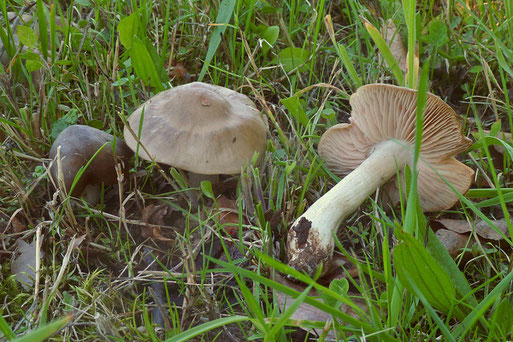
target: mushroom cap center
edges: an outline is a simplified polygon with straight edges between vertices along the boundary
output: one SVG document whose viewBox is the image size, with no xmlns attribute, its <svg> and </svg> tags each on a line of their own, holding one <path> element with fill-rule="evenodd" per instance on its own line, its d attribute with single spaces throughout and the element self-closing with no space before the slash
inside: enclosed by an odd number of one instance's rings
<svg viewBox="0 0 513 342">
<path fill-rule="evenodd" d="M 222 122 L 227 118 L 232 107 L 229 101 L 219 93 L 207 87 L 192 87 L 186 88 L 176 88 L 175 100 L 167 102 L 168 110 L 174 112 L 179 118 L 179 120 L 183 120 L 195 126 L 208 126 L 215 122 Z M 203 118 L 206 120 L 197 120 Z"/>
</svg>

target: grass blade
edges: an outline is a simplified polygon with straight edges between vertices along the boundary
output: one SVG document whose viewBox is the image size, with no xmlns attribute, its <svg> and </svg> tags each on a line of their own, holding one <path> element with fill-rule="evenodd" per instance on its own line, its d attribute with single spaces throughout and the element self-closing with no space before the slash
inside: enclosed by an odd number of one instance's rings
<svg viewBox="0 0 513 342">
<path fill-rule="evenodd" d="M 415 139 L 415 148 L 413 158 L 413 172 L 405 172 L 405 176 L 407 181 L 407 188 L 406 190 L 408 194 L 406 211 L 403 225 L 405 232 L 411 234 L 416 233 L 417 238 L 421 239 L 425 235 L 426 225 L 426 220 L 419 203 L 417 189 L 417 163 L 419 158 L 422 139 L 422 135 L 424 120 L 423 111 L 426 103 L 428 75 L 428 63 L 425 64 L 421 78 L 421 86 L 417 94 L 417 101 Z M 391 304 L 390 321 L 394 326 L 398 322 L 403 300 L 402 301 L 403 286 L 400 281 L 397 282 L 391 297 L 392 302 Z"/>
<path fill-rule="evenodd" d="M 474 306 L 478 304 L 466 279 L 446 249 L 441 243 L 431 229 L 428 231 L 428 240 L 426 248 L 441 267 L 446 271 L 459 294 L 469 305 Z"/>
<path fill-rule="evenodd" d="M 407 207 L 404 222 L 404 228 L 406 232 L 412 234 L 415 232 L 417 238 L 423 240 L 425 235 L 425 218 L 420 207 L 417 191 L 417 181 L 418 173 L 417 166 L 420 155 L 424 124 L 424 109 L 426 104 L 427 98 L 429 67 L 429 58 L 424 67 L 421 77 L 421 81 L 419 89 L 417 93 L 416 124 L 415 122 L 415 141 L 412 168 L 410 186 L 408 190 Z"/>
<path fill-rule="evenodd" d="M 456 339 L 450 331 L 446 324 L 443 322 L 436 312 L 431 306 L 430 302 L 424 296 L 423 292 L 418 288 L 416 283 L 409 278 L 409 275 L 406 274 L 403 280 L 404 282 L 410 284 L 412 292 L 416 294 L 416 295 L 423 304 L 426 309 L 441 331 L 447 341 L 456 341 Z"/>
<path fill-rule="evenodd" d="M 479 188 L 477 189 L 469 189 L 467 193 L 466 192 L 466 197 L 471 198 L 481 198 L 496 197 L 497 195 L 497 189 Z M 513 194 L 513 188 L 501 188 L 502 192 L 504 195 L 509 195 Z"/>
<path fill-rule="evenodd" d="M 45 59 L 49 58 L 48 57 L 48 29 L 44 6 L 42 0 L 37 0 L 36 7 L 36 12 L 38 20 L 39 32 L 39 37 L 41 45 L 41 50 Z"/>
<path fill-rule="evenodd" d="M 41 326 L 35 330 L 31 332 L 26 335 L 16 339 L 12 342 L 40 342 L 44 341 L 58 331 L 72 320 L 73 316 L 70 314 L 66 316 L 57 320 L 46 325 Z"/>
<path fill-rule="evenodd" d="M 354 326 L 355 328 L 360 329 L 366 334 L 378 335 L 382 341 L 397 341 L 385 331 L 380 331 L 370 324 L 364 321 L 351 316 L 311 297 L 307 296 L 304 300 L 304 302 L 332 315 L 334 317 Z M 222 271 L 232 272 L 257 282 L 265 285 L 292 297 L 297 298 L 301 293 L 287 286 L 281 284 L 273 280 L 264 277 L 254 272 L 240 268 L 226 262 L 208 257 L 208 259 L 224 268 Z M 276 264 L 281 269 L 287 270 L 289 274 L 293 274 L 297 278 L 301 280 L 306 280 L 307 284 L 311 285 L 319 291 L 321 291 L 326 295 L 345 304 L 350 304 L 360 310 L 354 303 L 350 302 L 347 298 L 340 295 L 335 292 L 316 283 L 312 279 L 281 263 L 263 254 L 258 254 L 264 261 L 274 267 Z M 352 331 L 354 328 L 347 327 Z M 211 270 L 217 272 L 220 270 Z"/>
<path fill-rule="evenodd" d="M 52 2 L 50 6 L 50 44 L 51 60 L 53 64 L 56 60 L 57 54 L 56 31 L 56 6 L 59 5 L 54 2 Z"/>
<path fill-rule="evenodd" d="M 432 306 L 446 314 L 448 314 L 452 311 L 456 301 L 454 286 L 446 271 L 441 267 L 422 245 L 421 243 L 408 234 L 400 233 L 400 237 L 404 239 L 402 243 L 396 246 L 393 253 L 396 271 L 401 283 L 407 287 L 412 292 L 420 292 L 423 296 Z M 417 291 L 413 291 L 413 285 L 415 285 Z M 463 314 L 460 318 L 464 318 Z"/>
<path fill-rule="evenodd" d="M 494 304 L 497 299 L 502 293 L 502 292 L 508 288 L 513 280 L 513 272 L 508 273 L 498 285 L 474 308 L 472 312 L 466 316 L 462 323 L 458 325 L 454 331 L 454 335 L 458 338 L 464 337 L 467 332 L 480 320 L 485 318 L 486 311 L 490 306 Z"/>
<path fill-rule="evenodd" d="M 219 11 L 217 15 L 216 21 L 216 25 L 212 34 L 209 44 L 206 57 L 202 68 L 197 81 L 202 81 L 209 66 L 220 44 L 222 39 L 222 35 L 225 31 L 233 13 L 236 2 L 235 0 L 223 0 L 219 6 Z"/>
<path fill-rule="evenodd" d="M 402 0 L 404 15 L 407 26 L 408 32 L 408 65 L 408 74 L 406 82 L 408 87 L 414 89 L 417 87 L 417 77 L 418 66 L 417 69 L 415 65 L 416 35 L 416 12 L 417 4 L 415 0 Z"/>
<path fill-rule="evenodd" d="M 189 329 L 164 341 L 167 342 L 182 342 L 187 341 L 197 336 L 208 332 L 216 328 L 224 326 L 229 324 L 241 322 L 246 321 L 251 321 L 248 317 L 244 316 L 232 316 L 230 317 L 226 317 L 207 322 Z"/>
<path fill-rule="evenodd" d="M 133 66 L 137 76 L 141 78 L 144 83 L 149 84 L 153 87 L 160 91 L 165 90 L 160 80 L 155 64 L 152 59 L 150 54 L 147 49 L 143 41 L 136 36 L 132 39 L 132 47 L 130 50 L 130 54 L 132 61 Z"/>
<path fill-rule="evenodd" d="M 346 69 L 348 73 L 356 88 L 361 87 L 363 84 L 362 79 L 358 75 L 346 50 L 344 46 L 336 41 L 335 35 L 333 27 L 332 20 L 330 15 L 326 15 L 325 20 L 326 27 L 330 36 L 332 42 L 337 53 L 339 57 Z"/>
<path fill-rule="evenodd" d="M 274 341 L 274 336 L 289 322 L 289 318 L 293 315 L 303 302 L 308 295 L 313 285 L 310 285 L 299 295 L 285 312 L 283 312 L 281 316 L 266 336 L 266 340 Z"/>
<path fill-rule="evenodd" d="M 399 85 L 403 86 L 405 81 L 403 73 L 399 66 L 398 61 L 394 57 L 392 53 L 387 45 L 385 40 L 377 29 L 368 21 L 362 17 L 362 20 L 367 31 L 373 40 L 385 60 L 390 67 L 391 70 Z"/>
<path fill-rule="evenodd" d="M 11 328 L 2 315 L 0 315 L 0 330 L 3 334 L 6 339 L 10 341 L 14 339 L 16 337 L 14 333 Z"/>
</svg>

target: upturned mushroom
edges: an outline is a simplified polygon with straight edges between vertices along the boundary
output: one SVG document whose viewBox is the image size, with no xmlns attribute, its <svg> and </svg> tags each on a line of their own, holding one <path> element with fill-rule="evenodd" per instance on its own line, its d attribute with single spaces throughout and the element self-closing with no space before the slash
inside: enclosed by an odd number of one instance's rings
<svg viewBox="0 0 513 342">
<path fill-rule="evenodd" d="M 417 104 L 417 92 L 411 89 L 382 84 L 372 84 L 361 87 L 349 98 L 352 109 L 350 122 L 336 125 L 327 130 L 322 136 L 318 147 L 319 153 L 325 160 L 327 166 L 336 174 L 345 177 L 317 201 L 301 216 L 295 221 L 288 233 L 287 250 L 289 265 L 312 275 L 321 264 L 326 265 L 331 259 L 334 247 L 334 235 L 343 220 L 360 206 L 378 187 L 383 186 L 383 190 L 393 202 L 399 198 L 399 180 L 395 176 L 397 172 L 402 173 L 406 165 L 412 166 L 415 135 L 415 127 Z M 474 173 L 472 169 L 456 160 L 453 156 L 467 149 L 472 141 L 463 136 L 457 114 L 444 102 L 436 96 L 428 93 L 424 113 L 424 127 L 418 167 L 418 192 L 420 204 L 424 211 L 434 211 L 449 208 L 458 201 L 458 197 L 444 181 L 448 182 L 459 192 L 464 194 L 471 185 Z"/>
<path fill-rule="evenodd" d="M 89 164 L 82 175 L 78 180 L 70 195 L 75 196 L 84 197 L 87 202 L 93 205 L 97 203 L 100 197 L 101 185 L 102 183 L 106 186 L 117 183 L 117 174 L 115 168 L 117 161 L 127 160 L 132 154 L 131 150 L 128 148 L 122 139 L 116 139 L 115 144 L 115 148 L 113 148 L 114 140 L 114 136 L 95 128 L 83 125 L 72 125 L 62 131 L 54 142 L 51 148 L 49 157 L 54 161 L 50 169 L 50 174 L 56 185 L 58 186 L 59 171 L 57 158 L 58 154 L 58 149 L 60 146 L 60 161 L 65 190 L 69 193 L 78 171 L 83 167 L 91 160 Z"/>
<path fill-rule="evenodd" d="M 193 187 L 203 179 L 212 179 L 206 175 L 214 175 L 214 179 L 220 174 L 237 174 L 257 151 L 262 158 L 266 148 L 266 128 L 259 111 L 251 100 L 246 96 L 226 88 L 199 82 L 194 82 L 161 92 L 147 101 L 132 113 L 125 127 L 124 134 L 127 145 L 134 151 L 138 151 L 140 157 L 189 171 L 189 178 L 198 179 L 192 182 Z M 138 141 L 142 146 L 138 146 Z"/>
</svg>

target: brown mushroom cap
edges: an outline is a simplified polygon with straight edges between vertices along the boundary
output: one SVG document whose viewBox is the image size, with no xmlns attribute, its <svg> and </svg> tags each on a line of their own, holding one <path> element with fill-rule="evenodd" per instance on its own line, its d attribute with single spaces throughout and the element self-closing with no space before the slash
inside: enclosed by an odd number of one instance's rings
<svg viewBox="0 0 513 342">
<path fill-rule="evenodd" d="M 266 128 L 258 110 L 247 96 L 222 87 L 199 82 L 194 82 L 167 90 L 156 95 L 135 110 L 128 120 L 128 124 L 137 136 L 141 122 L 140 142 L 147 150 L 151 157 L 139 146 L 139 155 L 146 160 L 154 159 L 158 162 L 200 174 L 237 174 L 246 162 L 250 161 L 256 151 L 262 156 L 266 148 Z M 133 150 L 137 151 L 137 142 L 126 126 L 124 134 L 127 145 Z"/>
<path fill-rule="evenodd" d="M 73 190 L 73 196 L 79 196 L 88 185 L 99 185 L 103 183 L 107 186 L 116 183 L 117 179 L 117 174 L 115 169 L 116 159 L 123 160 L 127 159 L 133 154 L 122 139 L 116 139 L 115 149 L 113 153 L 112 144 L 114 140 L 114 136 L 95 128 L 83 125 L 72 125 L 63 130 L 56 139 L 51 148 L 49 157 L 53 160 L 56 158 L 58 147 L 61 146 L 61 151 L 60 153 L 63 177 L 66 191 L 70 191 L 72 185 L 76 175 L 80 168 L 86 165 L 99 149 L 106 143 L 108 143 L 95 157 L 84 172 Z M 58 173 L 58 165 L 56 159 L 50 169 L 50 174 L 57 185 Z"/>
<path fill-rule="evenodd" d="M 321 138 L 318 148 L 320 155 L 326 159 L 327 166 L 337 175 L 344 176 L 353 170 L 371 154 L 375 145 L 387 140 L 394 139 L 406 144 L 405 152 L 413 155 L 415 139 L 415 126 L 417 102 L 417 91 L 397 86 L 382 84 L 372 84 L 361 87 L 350 98 L 352 113 L 349 124 L 338 124 L 327 130 Z M 465 193 L 471 185 L 474 173 L 472 169 L 456 160 L 453 156 L 467 149 L 472 141 L 462 135 L 458 117 L 451 107 L 435 95 L 428 93 L 424 113 L 424 128 L 418 168 L 418 193 L 421 207 L 426 211 L 434 211 L 449 208 L 457 202 L 458 197 L 443 180 L 440 175 L 461 193 Z M 399 198 L 399 185 L 396 177 L 385 184 L 384 191 L 395 204 Z M 412 157 L 407 164 L 411 167 Z"/>
</svg>

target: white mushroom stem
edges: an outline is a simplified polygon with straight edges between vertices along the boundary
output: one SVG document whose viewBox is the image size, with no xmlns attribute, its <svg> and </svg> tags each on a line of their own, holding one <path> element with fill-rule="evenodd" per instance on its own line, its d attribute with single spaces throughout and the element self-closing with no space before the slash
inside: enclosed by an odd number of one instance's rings
<svg viewBox="0 0 513 342">
<path fill-rule="evenodd" d="M 318 200 L 301 216 L 295 221 L 288 233 L 288 257 L 290 266 L 312 275 L 322 263 L 326 269 L 326 262 L 331 260 L 334 247 L 334 237 L 342 220 L 353 212 L 381 185 L 393 177 L 397 170 L 402 170 L 406 163 L 411 160 L 412 154 L 404 142 L 388 140 L 376 145 L 373 151 L 369 157 Z"/>
</svg>

